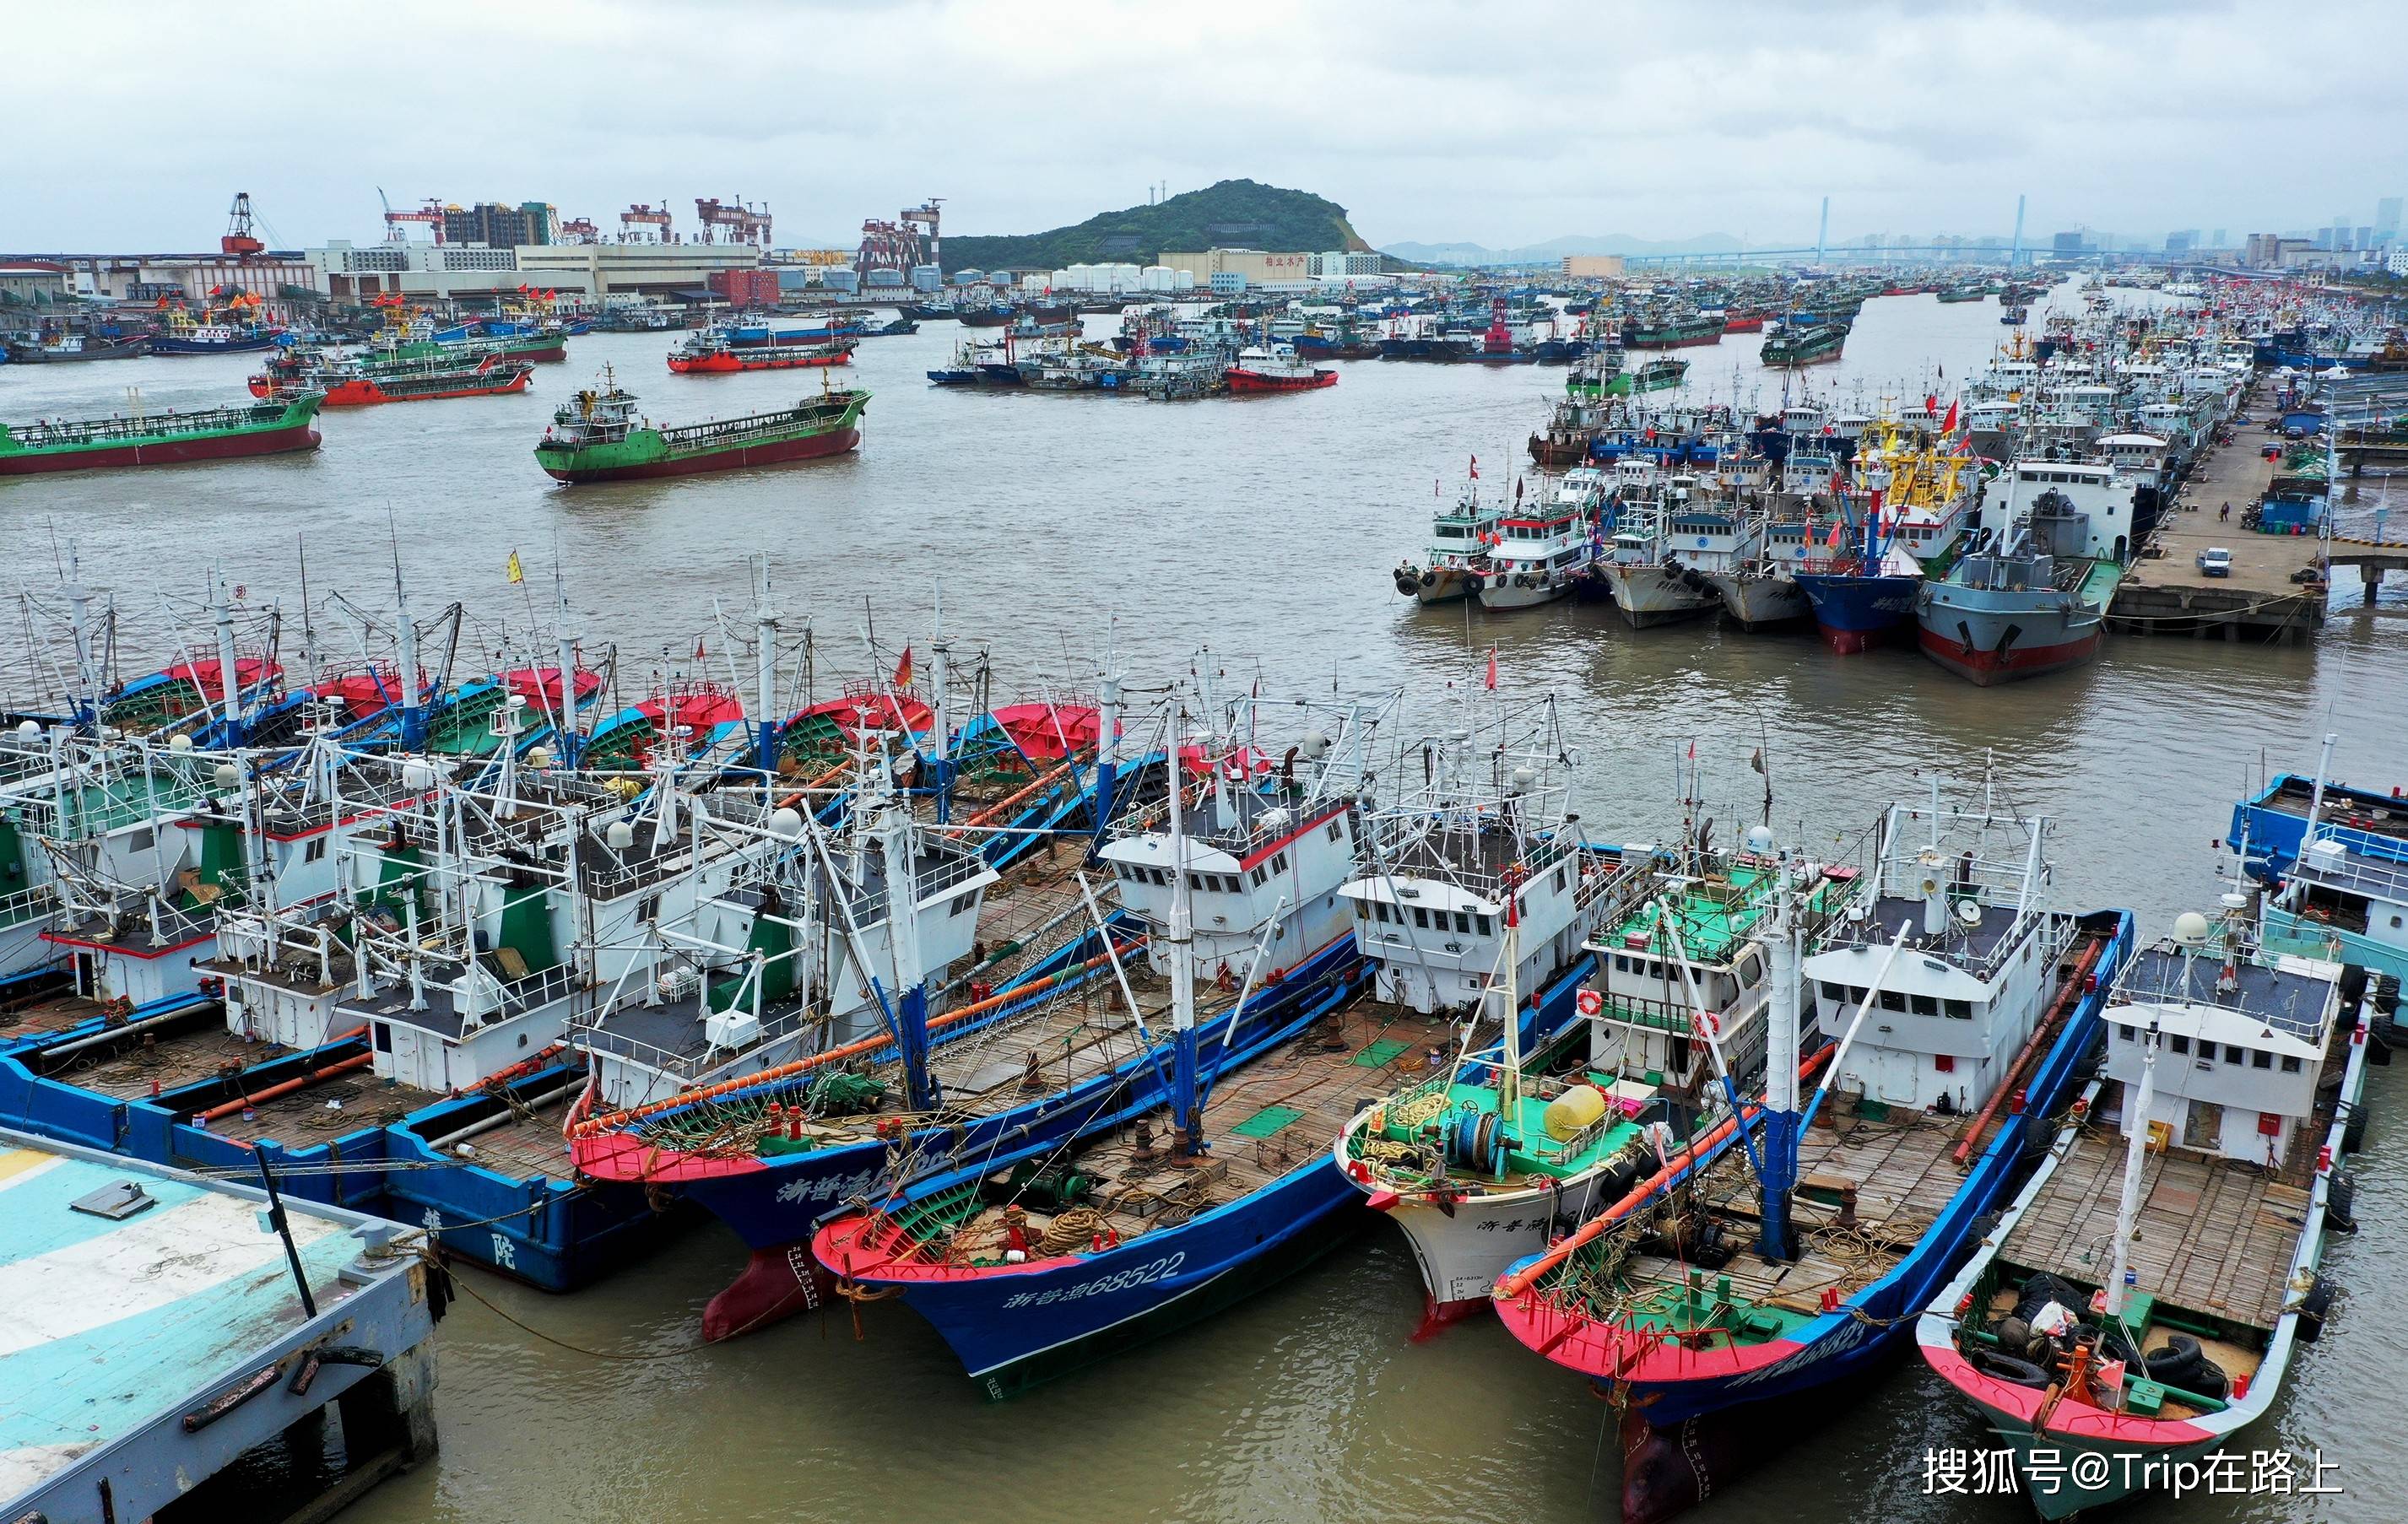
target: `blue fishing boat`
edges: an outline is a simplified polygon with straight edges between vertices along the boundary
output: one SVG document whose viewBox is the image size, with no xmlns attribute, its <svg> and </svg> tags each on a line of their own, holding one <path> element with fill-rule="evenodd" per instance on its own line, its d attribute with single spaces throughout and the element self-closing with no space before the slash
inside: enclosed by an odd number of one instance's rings
<svg viewBox="0 0 2408 1524">
<path fill-rule="evenodd" d="M 2392 980 L 2391 998 L 2408 971 L 2408 794 L 2349 786 L 2329 778 L 2336 736 L 2327 735 L 2315 775 L 2279 774 L 2258 793 L 2234 805 L 2229 837 L 2250 875 L 2268 886 L 2261 935 L 2268 948 L 2358 965 Z"/>
<path fill-rule="evenodd" d="M 1806 948 L 1791 917 L 1773 923 L 1769 1084 L 1762 1102 L 1707 1135 L 1643 1192 L 1512 1270 L 1493 1298 L 1510 1333 L 1626 1402 L 1624 1518 L 1660 1521 L 1716 1489 L 1760 1446 L 1762 1403 L 1799 1396 L 1871 1367 L 1904 1344 L 1915 1316 L 1971 1252 L 1981 1221 L 2025 1173 L 2026 1144 L 2063 1101 L 2100 1037 L 2106 993 L 2131 949 L 2132 917 L 2122 910 L 2074 916 L 2048 906 L 2044 821 L 1973 803 L 1927 808 L 1893 807 L 1873 835 L 1864 920 L 1840 922 L 1819 951 Z M 1778 1055 L 1806 1054 L 1795 1071 Z"/>
</svg>

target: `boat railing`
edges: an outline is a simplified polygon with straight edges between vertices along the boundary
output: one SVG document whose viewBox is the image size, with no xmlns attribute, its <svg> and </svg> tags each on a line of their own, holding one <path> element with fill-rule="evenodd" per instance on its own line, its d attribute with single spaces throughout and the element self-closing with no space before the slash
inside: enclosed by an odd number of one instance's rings
<svg viewBox="0 0 2408 1524">
<path fill-rule="evenodd" d="M 19 890 L 0 897 L 0 928 L 10 928 L 50 917 L 58 904 L 59 896 L 54 886 L 45 883 Z"/>
<path fill-rule="evenodd" d="M 2331 835 L 2317 833 L 2315 844 L 2299 853 L 2291 873 L 2293 880 L 2395 904 L 2408 902 L 2408 863 L 2394 858 L 2361 853 Z"/>
</svg>

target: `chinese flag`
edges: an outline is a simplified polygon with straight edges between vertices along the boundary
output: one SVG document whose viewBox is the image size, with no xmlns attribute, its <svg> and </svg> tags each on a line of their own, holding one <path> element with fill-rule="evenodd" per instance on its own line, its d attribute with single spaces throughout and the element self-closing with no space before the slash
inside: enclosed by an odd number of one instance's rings
<svg viewBox="0 0 2408 1524">
<path fill-rule="evenodd" d="M 1957 401 L 1953 400 L 1942 422 L 1942 434 L 1954 433 L 1957 427 L 1959 416 L 1959 406 Z"/>
<path fill-rule="evenodd" d="M 1484 684 L 1485 689 L 1494 691 L 1498 686 L 1498 662 L 1496 650 L 1493 646 L 1488 655 Z"/>
<path fill-rule="evenodd" d="M 1476 454 L 1470 456 L 1469 473 L 1470 479 L 1478 479 L 1479 476 Z"/>
<path fill-rule="evenodd" d="M 908 644 L 902 652 L 892 679 L 893 686 L 898 689 L 908 687 L 912 679 L 913 668 L 911 648 Z"/>
</svg>

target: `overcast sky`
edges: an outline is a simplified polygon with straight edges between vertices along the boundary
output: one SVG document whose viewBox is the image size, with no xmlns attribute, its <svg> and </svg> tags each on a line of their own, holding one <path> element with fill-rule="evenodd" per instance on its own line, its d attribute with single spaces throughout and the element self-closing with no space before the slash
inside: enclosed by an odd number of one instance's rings
<svg viewBox="0 0 2408 1524">
<path fill-rule="evenodd" d="M 0 55 L 12 58 L 0 107 L 0 250 L 211 248 L 234 192 L 248 190 L 280 248 L 381 235 L 377 186 L 396 203 L 545 200 L 611 228 L 630 201 L 667 202 L 688 232 L 698 194 L 768 202 L 780 244 L 852 244 L 862 221 L 941 194 L 947 233 L 1026 233 L 1226 178 L 1245 177 L 1328 195 L 1370 240 L 1520 245 L 1566 235 L 1738 235 L 1756 243 L 1813 241 L 1820 196 L 1832 197 L 1832 235 L 2009 232 L 2018 191 L 2032 198 L 2028 229 L 2269 231 L 2372 218 L 2374 199 L 2408 190 L 2408 93 L 2395 84 L 2408 39 L 2408 0 L 2220 6 L 2207 0 L 2032 0 L 1995 5 L 1713 0 L 1656 4 L 1317 0 L 957 4 L 825 0 L 422 0 L 403 5 L 9 1 L 0 11 Z"/>
</svg>

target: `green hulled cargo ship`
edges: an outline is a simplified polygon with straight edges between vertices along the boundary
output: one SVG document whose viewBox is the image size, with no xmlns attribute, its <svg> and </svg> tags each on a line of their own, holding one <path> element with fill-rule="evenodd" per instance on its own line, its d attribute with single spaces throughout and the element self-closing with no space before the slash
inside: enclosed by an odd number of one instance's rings
<svg viewBox="0 0 2408 1524">
<path fill-rule="evenodd" d="M 620 389 L 607 368 L 600 387 L 580 392 L 557 412 L 536 453 L 538 464 L 553 478 L 570 483 L 657 477 L 739 468 L 842 453 L 859 445 L 861 416 L 871 394 L 860 389 L 828 390 L 786 409 L 692 424 L 660 427 L 635 414 L 635 396 Z"/>
<path fill-rule="evenodd" d="M 106 419 L 0 425 L 0 477 L 108 467 L 168 464 L 309 449 L 321 443 L 314 422 L 324 393 L 309 390 L 293 396 L 249 406 Z"/>
<path fill-rule="evenodd" d="M 1627 349 L 1669 349 L 1718 343 L 1724 333 L 1724 320 L 1718 316 L 1691 314 L 1684 317 L 1643 320 L 1634 320 L 1626 327 L 1623 343 Z"/>
</svg>

